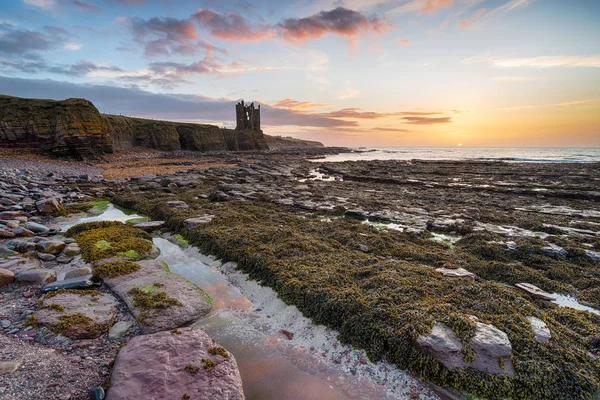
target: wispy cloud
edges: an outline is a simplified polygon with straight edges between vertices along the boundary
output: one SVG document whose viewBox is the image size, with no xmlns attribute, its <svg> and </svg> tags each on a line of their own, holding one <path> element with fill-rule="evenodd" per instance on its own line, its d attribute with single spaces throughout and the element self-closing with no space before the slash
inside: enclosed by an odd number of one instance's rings
<svg viewBox="0 0 600 400">
<path fill-rule="evenodd" d="M 270 104 L 275 108 L 282 108 L 300 111 L 304 111 L 311 110 L 318 108 L 330 107 L 331 104 L 322 103 L 318 103 L 303 101 L 298 101 L 291 98 L 286 98 L 286 99 Z"/>
<path fill-rule="evenodd" d="M 211 36 L 225 40 L 241 42 L 258 41 L 274 36 L 275 33 L 273 29 L 266 25 L 259 25 L 251 26 L 242 15 L 237 14 L 233 12 L 229 12 L 225 14 L 221 14 L 215 11 L 207 9 L 199 9 L 191 18 L 199 24 L 201 28 L 206 28 L 209 32 Z"/>
<path fill-rule="evenodd" d="M 457 27 L 463 29 L 467 29 L 473 26 L 474 22 L 475 23 L 485 15 L 488 10 L 485 8 L 480 8 L 472 13 L 469 17 L 458 22 Z"/>
<path fill-rule="evenodd" d="M 80 0 L 71 0 L 71 4 L 72 4 L 78 9 L 81 11 L 88 12 L 100 12 L 104 10 L 100 7 L 92 3 L 87 2 Z"/>
<path fill-rule="evenodd" d="M 566 102 L 548 104 L 534 105 L 526 105 L 500 108 L 497 110 L 506 111 L 511 111 L 529 109 L 545 108 L 556 107 L 573 106 L 587 104 L 596 103 L 600 103 L 600 97 L 595 99 L 590 99 L 578 100 Z"/>
<path fill-rule="evenodd" d="M 56 6 L 56 2 L 53 0 L 23 0 L 23 3 L 27 5 L 33 6 L 45 9 L 50 9 Z"/>
<path fill-rule="evenodd" d="M 448 123 L 452 122 L 451 117 L 423 117 L 410 116 L 401 118 L 408 124 L 421 125 L 428 125 Z"/>
<path fill-rule="evenodd" d="M 545 77 L 535 76 L 498 76 L 490 78 L 492 81 L 509 82 L 517 82 L 536 81 L 545 80 L 546 78 Z"/>
<path fill-rule="evenodd" d="M 522 58 L 503 58 L 487 56 L 476 56 L 462 60 L 466 63 L 486 63 L 496 67 L 505 68 L 545 68 L 568 67 L 600 67 L 600 55 L 594 55 L 592 56 L 546 56 Z"/>
</svg>

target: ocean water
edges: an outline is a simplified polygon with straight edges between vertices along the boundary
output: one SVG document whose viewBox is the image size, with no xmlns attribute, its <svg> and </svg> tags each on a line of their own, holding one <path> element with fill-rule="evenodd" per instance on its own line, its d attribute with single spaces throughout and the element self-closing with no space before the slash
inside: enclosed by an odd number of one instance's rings
<svg viewBox="0 0 600 400">
<path fill-rule="evenodd" d="M 354 152 L 331 155 L 312 161 L 333 161 L 331 162 L 370 160 L 410 160 L 414 159 L 431 160 L 472 160 L 518 162 L 553 162 L 568 163 L 591 162 L 600 162 L 600 148 L 495 148 L 443 147 L 435 148 L 413 147 L 360 147 L 352 150 Z"/>
</svg>

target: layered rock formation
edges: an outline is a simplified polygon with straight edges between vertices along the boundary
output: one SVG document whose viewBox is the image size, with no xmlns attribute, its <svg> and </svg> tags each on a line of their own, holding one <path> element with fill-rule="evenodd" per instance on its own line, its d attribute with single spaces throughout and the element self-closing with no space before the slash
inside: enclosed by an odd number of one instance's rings
<svg viewBox="0 0 600 400">
<path fill-rule="evenodd" d="M 267 143 L 270 149 L 292 148 L 311 147 L 325 147 L 322 143 L 316 141 L 304 140 L 291 137 L 273 136 L 265 135 Z"/>
<path fill-rule="evenodd" d="M 106 122 L 102 116 L 92 103 L 84 99 L 69 99 L 61 101 L 30 99 L 25 99 L 0 95 L 0 147 L 25 148 L 34 148 L 39 149 L 44 153 L 59 157 L 88 158 L 95 158 L 112 151 L 112 142 Z"/>
</svg>

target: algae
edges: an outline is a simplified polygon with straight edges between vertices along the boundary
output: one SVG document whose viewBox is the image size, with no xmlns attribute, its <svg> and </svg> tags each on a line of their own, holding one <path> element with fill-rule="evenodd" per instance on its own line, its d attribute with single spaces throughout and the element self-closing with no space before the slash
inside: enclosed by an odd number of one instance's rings
<svg viewBox="0 0 600 400">
<path fill-rule="evenodd" d="M 109 278 L 116 278 L 116 277 L 133 273 L 140 269 L 140 265 L 136 263 L 129 261 L 117 261 L 105 263 L 93 269 L 93 276 L 96 280 L 100 279 Z"/>
</svg>

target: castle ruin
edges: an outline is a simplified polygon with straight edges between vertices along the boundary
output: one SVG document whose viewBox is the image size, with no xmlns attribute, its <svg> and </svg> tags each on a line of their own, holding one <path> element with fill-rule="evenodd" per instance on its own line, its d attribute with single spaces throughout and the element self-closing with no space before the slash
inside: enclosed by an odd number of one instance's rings
<svg viewBox="0 0 600 400">
<path fill-rule="evenodd" d="M 243 100 L 236 104 L 236 122 L 237 120 L 236 130 L 241 131 L 246 130 L 250 130 L 261 131 L 260 124 L 260 104 L 256 109 L 253 102 L 247 106 L 245 105 Z"/>
</svg>

